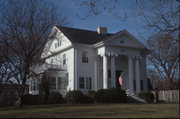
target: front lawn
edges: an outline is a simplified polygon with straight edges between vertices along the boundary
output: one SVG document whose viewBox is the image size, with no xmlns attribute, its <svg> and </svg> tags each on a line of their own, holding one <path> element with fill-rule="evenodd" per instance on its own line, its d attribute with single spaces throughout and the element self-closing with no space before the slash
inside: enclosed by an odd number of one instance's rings
<svg viewBox="0 0 180 119">
<path fill-rule="evenodd" d="M 5 117 L 11 118 L 20 117 L 33 117 L 37 118 L 40 117 L 53 118 L 57 117 L 62 118 L 68 117 L 70 118 L 72 117 L 77 118 L 75 117 L 82 118 L 110 118 L 137 118 L 141 117 L 148 118 L 155 118 L 153 117 L 160 118 L 179 118 L 179 104 L 86 104 L 82 105 L 49 105 L 29 106 L 25 106 L 25 107 L 21 109 L 17 107 L 1 107 L 0 110 L 0 118 Z"/>
</svg>

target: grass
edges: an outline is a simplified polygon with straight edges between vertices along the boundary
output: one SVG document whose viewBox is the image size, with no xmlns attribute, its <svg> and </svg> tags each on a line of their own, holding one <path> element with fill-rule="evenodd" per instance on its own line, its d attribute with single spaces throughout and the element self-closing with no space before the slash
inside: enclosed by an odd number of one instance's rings
<svg viewBox="0 0 180 119">
<path fill-rule="evenodd" d="M 42 117 L 51 118 L 58 118 L 56 117 L 63 118 L 67 118 L 65 117 L 72 118 L 122 118 L 179 118 L 179 104 L 87 104 L 83 105 L 48 105 L 28 106 L 23 107 L 25 108 L 11 107 L 1 107 L 0 110 L 0 118 L 4 117 L 13 118 L 17 117 L 21 118 L 28 117 L 38 118 Z"/>
</svg>

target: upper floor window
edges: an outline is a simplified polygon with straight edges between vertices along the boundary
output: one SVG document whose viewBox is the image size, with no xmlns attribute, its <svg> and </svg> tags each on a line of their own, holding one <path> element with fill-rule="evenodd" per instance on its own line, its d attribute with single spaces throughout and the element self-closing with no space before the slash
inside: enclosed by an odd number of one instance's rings
<svg viewBox="0 0 180 119">
<path fill-rule="evenodd" d="M 120 43 L 124 43 L 124 40 L 121 40 Z"/>
<path fill-rule="evenodd" d="M 55 63 L 53 61 L 55 60 L 51 59 L 51 64 Z"/>
<path fill-rule="evenodd" d="M 82 62 L 84 63 L 88 63 L 88 52 L 83 51 L 82 54 Z"/>
<path fill-rule="evenodd" d="M 55 48 L 59 47 L 60 45 L 61 47 L 61 40 L 58 39 L 56 43 L 55 44 Z"/>
<path fill-rule="evenodd" d="M 66 54 L 63 54 L 63 65 L 67 64 L 66 63 Z"/>
</svg>

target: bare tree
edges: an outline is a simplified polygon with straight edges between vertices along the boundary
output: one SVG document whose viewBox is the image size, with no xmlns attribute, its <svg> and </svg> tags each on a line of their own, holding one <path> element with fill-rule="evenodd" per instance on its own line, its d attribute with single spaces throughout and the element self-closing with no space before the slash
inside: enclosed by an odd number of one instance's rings
<svg viewBox="0 0 180 119">
<path fill-rule="evenodd" d="M 77 16 L 82 19 L 84 19 L 93 14 L 94 15 L 98 15 L 104 12 L 109 13 L 115 18 L 121 20 L 126 18 L 127 20 L 130 16 L 132 18 L 139 17 L 141 20 L 141 22 L 145 22 L 146 28 L 153 30 L 157 33 L 164 32 L 172 34 L 177 33 L 180 29 L 179 21 L 179 17 L 180 5 L 179 6 L 180 1 L 178 0 L 134 0 L 132 3 L 131 11 L 130 9 L 129 12 L 125 11 L 122 11 L 117 9 L 122 2 L 123 1 L 111 0 L 83 0 L 79 3 L 76 4 L 79 6 L 83 6 L 85 7 L 87 12 L 86 13 L 84 16 L 80 17 L 79 13 Z"/>
<path fill-rule="evenodd" d="M 172 35 L 174 40 L 178 40 L 177 37 L 177 35 L 180 29 L 179 18 L 180 12 L 179 14 L 180 8 L 180 2 L 176 0 L 147 0 L 149 1 L 142 0 L 138 0 L 136 1 L 135 13 L 133 13 L 137 16 L 141 16 L 140 17 L 145 23 L 146 28 L 150 31 L 153 31 L 155 35 L 156 34 L 159 34 L 164 33 Z"/>
<path fill-rule="evenodd" d="M 9 54 L 6 47 L 3 46 L 2 41 L 0 44 L 0 95 L 2 93 L 4 88 L 6 84 L 8 84 L 11 77 L 12 76 L 10 71 L 8 69 L 8 54 Z"/>
<path fill-rule="evenodd" d="M 113 11 L 116 7 L 117 0 L 82 0 L 79 2 L 80 1 L 76 2 L 75 2 L 77 6 L 81 7 L 85 7 L 85 12 L 86 10 L 85 14 L 79 13 L 77 13 L 77 17 L 82 20 L 83 20 L 90 16 L 91 15 L 98 15 L 104 12 L 109 12 L 107 13 L 116 14 L 114 13 L 113 12 Z"/>
<path fill-rule="evenodd" d="M 10 54 L 8 56 L 8 69 L 13 75 L 13 76 L 12 80 L 19 84 L 17 88 L 17 90 L 20 100 L 20 106 L 22 107 L 23 105 L 22 98 L 25 92 L 25 91 L 27 80 L 35 74 L 32 69 L 35 65 L 41 62 L 40 57 L 45 44 L 46 43 L 50 33 L 49 34 L 50 30 L 55 24 L 66 25 L 68 24 L 67 20 L 68 19 L 61 14 L 63 13 L 57 12 L 56 7 L 52 4 L 47 3 L 46 1 L 34 0 L 17 0 L 19 1 L 7 0 L 9 1 L 5 1 L 5 2 L 1 8 L 0 12 L 0 28 L 1 40 L 5 46 L 6 47 L 7 47 Z"/>
<path fill-rule="evenodd" d="M 160 34 L 153 37 L 149 40 L 148 41 L 148 47 L 151 51 L 151 54 L 147 55 L 149 56 L 147 57 L 150 63 L 155 69 L 156 73 L 158 73 L 162 81 L 160 82 L 168 81 L 168 85 L 163 84 L 166 89 L 173 89 L 173 83 L 175 78 L 175 74 L 179 71 L 179 42 L 174 41 L 172 36 L 168 34 Z"/>
</svg>

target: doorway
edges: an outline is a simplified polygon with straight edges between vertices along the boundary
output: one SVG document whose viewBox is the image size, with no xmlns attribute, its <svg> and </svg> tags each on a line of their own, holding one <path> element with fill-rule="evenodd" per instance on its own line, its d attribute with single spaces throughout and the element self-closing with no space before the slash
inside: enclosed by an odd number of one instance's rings
<svg viewBox="0 0 180 119">
<path fill-rule="evenodd" d="M 116 88 L 121 88 L 121 87 L 119 83 L 119 78 L 121 75 L 122 72 L 124 72 L 120 70 L 116 70 Z"/>
</svg>

